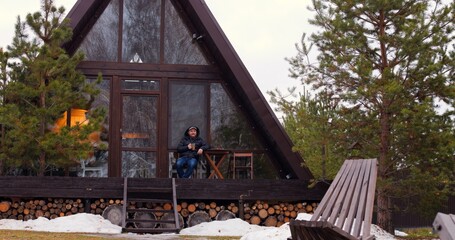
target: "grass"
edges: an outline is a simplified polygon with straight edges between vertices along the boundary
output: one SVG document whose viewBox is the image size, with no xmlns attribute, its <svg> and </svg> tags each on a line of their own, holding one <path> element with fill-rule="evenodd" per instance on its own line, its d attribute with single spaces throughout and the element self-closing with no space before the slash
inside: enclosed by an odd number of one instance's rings
<svg viewBox="0 0 455 240">
<path fill-rule="evenodd" d="M 110 239 L 108 238 L 101 237 L 95 236 L 90 236 L 87 234 L 64 233 L 42 232 L 32 231 L 12 230 L 0 230 L 0 239 L 3 240 L 49 240 L 54 239 L 77 240 L 97 240 Z"/>
<path fill-rule="evenodd" d="M 438 235 L 433 233 L 431 228 L 408 228 L 410 229 L 405 229 L 399 230 L 408 234 L 408 236 L 404 237 L 400 237 L 400 239 L 438 239 Z"/>
<path fill-rule="evenodd" d="M 103 240 L 107 239 L 124 240 L 129 240 L 133 239 L 129 237 L 123 238 L 118 235 L 114 237 L 110 235 L 99 235 L 79 233 L 64 233 L 42 232 L 33 231 L 15 230 L 0 230 L 0 240 L 58 240 L 62 239 L 69 240 Z M 411 228 L 409 229 L 403 229 L 399 230 L 409 234 L 405 237 L 397 237 L 397 239 L 409 240 L 420 239 L 420 240 L 427 239 L 438 239 L 437 235 L 432 233 L 432 228 Z M 198 240 L 202 239 L 211 240 L 239 240 L 241 237 L 223 236 L 199 236 L 179 235 L 175 237 L 183 240 Z"/>
</svg>

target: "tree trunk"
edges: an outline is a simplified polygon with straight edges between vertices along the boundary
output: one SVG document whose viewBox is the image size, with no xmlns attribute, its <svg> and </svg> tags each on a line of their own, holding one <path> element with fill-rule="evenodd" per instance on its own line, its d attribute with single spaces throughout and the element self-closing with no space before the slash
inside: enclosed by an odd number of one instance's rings
<svg viewBox="0 0 455 240">
<path fill-rule="evenodd" d="M 378 181 L 385 180 L 387 177 L 387 168 L 389 164 L 389 158 L 388 154 L 389 150 L 390 128 L 390 121 L 387 107 L 384 107 L 381 112 L 380 119 L 380 151 L 378 167 Z M 379 188 L 377 190 L 377 204 L 378 210 L 377 221 L 379 226 L 386 231 L 394 235 L 394 231 L 392 221 L 392 217 L 388 194 L 387 189 L 389 187 L 383 184 L 379 184 Z M 388 102 L 386 100 L 384 106 L 388 106 Z"/>
<path fill-rule="evenodd" d="M 46 167 L 46 154 L 44 150 L 41 150 L 39 158 L 39 167 L 37 175 L 40 176 L 44 176 L 45 171 Z M 44 137 L 46 132 L 47 124 L 44 117 L 42 117 L 40 123 L 40 137 Z M 46 108 L 46 97 L 45 93 L 42 92 L 40 95 L 40 107 L 44 109 Z M 41 81 L 41 85 L 43 88 L 46 84 L 45 80 L 43 78 Z"/>
<path fill-rule="evenodd" d="M 5 132 L 4 126 L 0 124 L 1 131 L 0 142 L 0 147 L 1 149 L 4 144 Z M 1 159 L 0 160 L 0 176 L 3 176 L 4 175 L 3 170 L 3 165 L 4 167 L 3 160 L 4 162 L 3 158 Z"/>
<path fill-rule="evenodd" d="M 40 154 L 39 161 L 39 167 L 37 175 L 40 176 L 44 176 L 46 166 L 45 153 L 43 150 Z"/>
</svg>

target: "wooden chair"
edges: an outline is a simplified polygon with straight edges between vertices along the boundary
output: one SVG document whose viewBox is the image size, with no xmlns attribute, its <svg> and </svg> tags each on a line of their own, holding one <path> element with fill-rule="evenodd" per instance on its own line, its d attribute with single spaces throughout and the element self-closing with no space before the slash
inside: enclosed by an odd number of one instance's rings
<svg viewBox="0 0 455 240">
<path fill-rule="evenodd" d="M 340 239 L 374 239 L 374 235 L 370 233 L 374 202 L 377 176 L 377 159 L 358 159 L 356 160 L 346 160 L 337 174 L 334 180 L 321 201 L 312 217 L 309 221 L 301 220 L 291 220 L 290 225 L 291 235 L 293 240 L 319 239 L 323 240 L 328 239 L 336 240 Z"/>
<path fill-rule="evenodd" d="M 90 161 L 90 159 L 82 159 L 80 160 L 81 168 L 81 176 L 86 178 L 87 172 L 93 172 L 94 176 L 99 177 L 103 176 L 102 175 L 102 170 L 104 169 L 100 166 L 95 167 L 89 166 L 88 165 Z"/>
<path fill-rule="evenodd" d="M 229 166 L 231 174 L 233 179 L 248 178 L 252 179 L 254 178 L 253 153 L 251 152 L 233 152 L 231 157 Z"/>
</svg>

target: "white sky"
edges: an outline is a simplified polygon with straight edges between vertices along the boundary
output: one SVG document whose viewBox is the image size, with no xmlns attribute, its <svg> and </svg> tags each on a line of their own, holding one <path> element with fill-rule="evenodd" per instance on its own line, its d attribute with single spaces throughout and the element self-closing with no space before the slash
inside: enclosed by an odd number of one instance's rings
<svg viewBox="0 0 455 240">
<path fill-rule="evenodd" d="M 56 218 L 52 220 L 43 217 L 33 220 L 24 221 L 8 219 L 0 219 L 0 229 L 17 230 L 24 230 L 50 232 L 60 232 L 111 234 L 116 238 L 121 237 L 125 239 L 146 239 L 167 240 L 174 239 L 175 234 L 157 234 L 153 235 L 121 234 L 121 227 L 112 224 L 101 216 L 97 215 L 82 213 L 74 215 Z M 291 236 L 288 222 L 279 227 L 267 227 L 250 224 L 238 218 L 221 221 L 204 222 L 189 228 L 181 229 L 180 235 L 205 236 L 234 236 L 241 237 L 241 240 L 285 240 Z M 372 224 L 371 234 L 375 235 L 377 240 L 393 240 L 397 238 Z M 299 213 L 296 219 L 309 220 L 312 215 L 304 213 Z M 395 231 L 396 236 L 406 236 L 404 232 Z"/>
<path fill-rule="evenodd" d="M 265 92 L 277 88 L 285 92 L 288 87 L 300 85 L 298 81 L 288 77 L 289 64 L 283 58 L 292 57 L 296 55 L 295 43 L 299 42 L 304 31 L 310 33 L 311 27 L 308 23 L 308 18 L 313 15 L 307 8 L 312 0 L 206 0 L 207 4 L 231 43 L 267 100 L 270 98 Z M 39 10 L 41 0 L 1 0 L 0 5 L 0 47 L 5 47 L 11 43 L 17 16 L 24 20 L 27 13 L 32 13 Z M 77 0 L 55 0 L 56 6 L 64 6 L 68 13 Z"/>
</svg>

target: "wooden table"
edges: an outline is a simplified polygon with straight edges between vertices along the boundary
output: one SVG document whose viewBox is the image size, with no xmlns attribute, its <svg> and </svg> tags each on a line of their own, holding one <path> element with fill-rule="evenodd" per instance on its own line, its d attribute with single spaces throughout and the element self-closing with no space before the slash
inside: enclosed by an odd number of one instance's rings
<svg viewBox="0 0 455 240">
<path fill-rule="evenodd" d="M 210 174 L 208 178 L 211 179 L 211 178 L 215 178 L 215 174 L 219 179 L 224 179 L 224 178 L 222 174 L 219 169 L 219 168 L 226 158 L 229 156 L 230 152 L 229 150 L 217 149 L 210 149 L 203 152 L 203 153 L 212 170 L 213 170 Z"/>
</svg>

